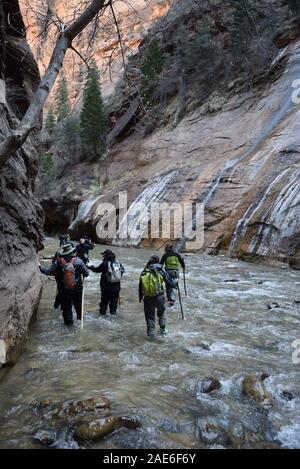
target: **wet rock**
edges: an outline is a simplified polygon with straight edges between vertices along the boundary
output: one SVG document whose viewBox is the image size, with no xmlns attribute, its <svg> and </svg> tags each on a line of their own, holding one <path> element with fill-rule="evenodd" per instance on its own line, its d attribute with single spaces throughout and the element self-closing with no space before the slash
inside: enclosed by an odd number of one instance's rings
<svg viewBox="0 0 300 469">
<path fill-rule="evenodd" d="M 276 308 L 280 308 L 280 304 L 277 302 L 272 302 L 267 305 L 269 310 L 276 309 Z"/>
<path fill-rule="evenodd" d="M 220 444 L 226 447 L 228 438 L 227 434 L 228 430 L 228 424 L 226 421 L 220 420 L 214 417 L 201 417 L 197 419 L 195 427 L 195 434 L 203 443 L 208 444 Z"/>
<path fill-rule="evenodd" d="M 205 350 L 209 351 L 210 349 L 210 344 L 207 342 L 202 342 L 199 344 L 197 345 L 204 350 Z"/>
<path fill-rule="evenodd" d="M 99 440 L 112 433 L 120 428 L 124 427 L 130 429 L 135 429 L 141 426 L 136 419 L 128 417 L 122 417 L 115 416 L 99 419 L 95 419 L 89 422 L 83 423 L 76 428 L 74 434 L 75 439 L 79 441 L 94 441 Z"/>
<path fill-rule="evenodd" d="M 237 279 L 227 279 L 223 281 L 225 282 L 223 283 L 237 283 L 240 281 Z"/>
<path fill-rule="evenodd" d="M 203 393 L 209 393 L 213 391 L 217 390 L 221 388 L 221 384 L 219 380 L 215 378 L 210 377 L 206 377 L 201 381 L 200 386 L 200 391 Z"/>
<path fill-rule="evenodd" d="M 262 373 L 260 377 L 261 381 L 264 381 L 270 377 L 271 376 L 267 373 Z"/>
<path fill-rule="evenodd" d="M 267 407 L 271 405 L 270 397 L 267 392 L 261 376 L 252 375 L 248 375 L 243 379 L 242 384 L 242 391 L 243 395 L 253 400 L 263 406 Z"/>
<path fill-rule="evenodd" d="M 92 398 L 80 400 L 76 400 L 68 401 L 60 403 L 54 403 L 48 400 L 42 400 L 39 404 L 39 408 L 47 419 L 57 420 L 58 419 L 63 419 L 80 415 L 85 413 L 90 412 L 102 411 L 110 408 L 110 402 L 107 398 L 98 396 Z"/>
<path fill-rule="evenodd" d="M 292 392 L 294 391 L 284 390 L 281 393 L 281 397 L 286 400 L 289 401 L 293 400 L 297 396 Z"/>
<path fill-rule="evenodd" d="M 281 27 L 280 31 L 277 32 L 273 40 L 275 45 L 279 48 L 283 48 L 300 37 L 300 17 L 298 16 L 294 17 L 290 20 L 286 21 Z"/>
<path fill-rule="evenodd" d="M 39 430 L 33 437 L 33 439 L 37 441 L 43 445 L 48 447 L 53 444 L 56 440 L 56 433 L 52 431 L 43 430 Z"/>
</svg>

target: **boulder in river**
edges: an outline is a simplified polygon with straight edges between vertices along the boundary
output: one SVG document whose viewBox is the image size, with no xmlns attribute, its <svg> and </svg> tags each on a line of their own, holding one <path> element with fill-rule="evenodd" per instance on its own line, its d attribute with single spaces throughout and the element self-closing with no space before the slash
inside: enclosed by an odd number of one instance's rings
<svg viewBox="0 0 300 469">
<path fill-rule="evenodd" d="M 200 389 L 202 393 L 209 393 L 213 391 L 217 390 L 221 388 L 221 384 L 219 380 L 215 378 L 210 377 L 206 377 L 201 381 L 200 385 Z"/>
<path fill-rule="evenodd" d="M 92 398 L 72 400 L 56 403 L 48 400 L 44 400 L 40 401 L 39 405 L 39 409 L 46 418 L 55 420 L 59 419 L 63 419 L 71 417 L 75 417 L 82 414 L 89 412 L 93 412 L 102 411 L 110 408 L 110 401 L 104 397 L 98 396 Z"/>
<path fill-rule="evenodd" d="M 130 429 L 135 429 L 141 426 L 135 418 L 125 417 L 113 416 L 105 418 L 95 419 L 88 422 L 81 423 L 75 430 L 74 434 L 74 438 L 79 441 L 94 441 L 99 440 L 112 433 L 120 428 L 124 427 Z"/>
<path fill-rule="evenodd" d="M 271 405 L 271 400 L 268 394 L 261 376 L 257 376 L 253 374 L 254 375 L 249 375 L 244 378 L 242 382 L 242 391 L 243 395 L 253 400 L 263 406 L 267 407 Z"/>
</svg>

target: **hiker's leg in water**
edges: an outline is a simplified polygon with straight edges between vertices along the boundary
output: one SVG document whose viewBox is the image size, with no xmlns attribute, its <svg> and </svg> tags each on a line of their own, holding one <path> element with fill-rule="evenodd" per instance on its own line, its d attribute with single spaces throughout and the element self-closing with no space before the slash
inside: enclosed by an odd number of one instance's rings
<svg viewBox="0 0 300 469">
<path fill-rule="evenodd" d="M 99 311 L 100 315 L 106 315 L 107 310 L 108 306 L 110 300 L 108 292 L 104 290 L 101 290 L 101 300 L 99 305 L 100 309 Z"/>
<path fill-rule="evenodd" d="M 62 313 L 65 325 L 69 325 L 73 323 L 72 304 L 73 304 L 72 297 L 70 293 L 71 292 L 64 291 L 62 297 Z"/>
<path fill-rule="evenodd" d="M 60 307 L 62 303 L 62 286 L 60 281 L 56 279 L 57 289 L 57 291 L 54 304 L 53 307 L 56 309 Z"/>
<path fill-rule="evenodd" d="M 147 333 L 148 337 L 153 338 L 155 337 L 155 299 L 149 297 L 145 297 L 144 300 L 144 309 L 145 317 L 147 328 Z"/>
<path fill-rule="evenodd" d="M 82 308 L 82 289 L 79 290 L 74 292 L 73 293 L 73 304 L 77 315 L 77 319 L 80 320 L 81 320 Z"/>
<path fill-rule="evenodd" d="M 110 298 L 109 302 L 110 314 L 112 315 L 116 315 L 118 304 L 119 295 L 119 291 L 114 291 L 110 292 Z"/>
<path fill-rule="evenodd" d="M 157 314 L 159 322 L 159 327 L 160 325 L 161 330 L 164 330 L 166 325 L 165 308 L 165 299 L 164 295 L 158 295 L 160 296 L 156 297 L 156 302 Z"/>
<path fill-rule="evenodd" d="M 174 304 L 176 300 L 176 297 L 177 289 L 169 286 L 167 284 L 166 288 L 167 296 L 168 301 L 172 304 Z M 167 270 L 168 273 L 174 282 L 178 283 L 178 271 L 174 270 Z"/>
</svg>

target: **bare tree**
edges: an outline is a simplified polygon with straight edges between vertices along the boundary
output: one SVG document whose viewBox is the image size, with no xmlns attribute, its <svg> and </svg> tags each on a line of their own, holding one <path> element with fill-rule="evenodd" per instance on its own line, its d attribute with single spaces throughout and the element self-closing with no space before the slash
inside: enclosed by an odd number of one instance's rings
<svg viewBox="0 0 300 469">
<path fill-rule="evenodd" d="M 69 24 L 66 25 L 63 21 L 58 22 L 59 32 L 49 65 L 46 71 L 27 111 L 17 128 L 10 133 L 0 144 L 0 169 L 7 161 L 23 144 L 31 132 L 38 127 L 40 115 L 49 94 L 62 67 L 65 55 L 68 49 L 73 47 L 72 42 L 100 13 L 104 9 L 111 4 L 111 0 L 91 0 L 88 4 L 85 1 L 83 10 L 79 17 Z"/>
</svg>

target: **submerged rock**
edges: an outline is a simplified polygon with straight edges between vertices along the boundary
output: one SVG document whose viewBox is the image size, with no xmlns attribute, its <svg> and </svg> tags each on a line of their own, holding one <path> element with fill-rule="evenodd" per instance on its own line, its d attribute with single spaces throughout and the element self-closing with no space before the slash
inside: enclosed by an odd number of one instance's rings
<svg viewBox="0 0 300 469">
<path fill-rule="evenodd" d="M 130 429 L 135 429 L 141 426 L 136 419 L 128 417 L 122 417 L 114 416 L 100 419 L 95 419 L 89 422 L 83 423 L 75 429 L 74 436 L 75 439 L 81 441 L 95 441 L 101 439 L 119 429 L 123 427 Z"/>
<path fill-rule="evenodd" d="M 242 386 L 242 391 L 243 395 L 249 398 L 262 405 L 267 407 L 271 405 L 271 400 L 268 394 L 262 379 L 262 376 L 248 375 L 243 379 Z"/>
<path fill-rule="evenodd" d="M 200 386 L 200 391 L 203 393 L 209 393 L 213 391 L 217 390 L 221 388 L 221 384 L 219 380 L 215 378 L 210 377 L 206 377 L 201 381 Z"/>
<path fill-rule="evenodd" d="M 268 309 L 270 310 L 278 308 L 280 308 L 280 304 L 277 302 L 272 302 L 268 304 Z"/>
<path fill-rule="evenodd" d="M 60 419 L 64 419 L 69 417 L 73 417 L 89 412 L 95 412 L 101 410 L 110 409 L 110 402 L 107 398 L 98 396 L 96 397 L 86 399 L 66 401 L 61 403 L 54 403 L 48 400 L 44 400 L 40 401 L 39 405 L 39 409 L 46 418 L 55 420 Z"/>
<path fill-rule="evenodd" d="M 56 432 L 45 430 L 39 430 L 33 437 L 33 439 L 37 441 L 43 445 L 43 446 L 47 446 L 47 447 L 53 444 L 56 440 Z"/>
</svg>

